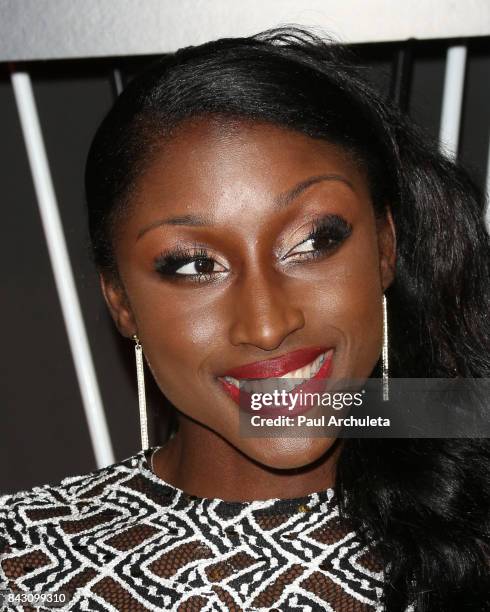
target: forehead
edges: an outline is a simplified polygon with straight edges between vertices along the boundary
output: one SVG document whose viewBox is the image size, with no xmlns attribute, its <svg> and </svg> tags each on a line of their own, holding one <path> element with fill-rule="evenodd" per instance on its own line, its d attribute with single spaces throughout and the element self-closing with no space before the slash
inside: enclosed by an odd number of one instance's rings
<svg viewBox="0 0 490 612">
<path fill-rule="evenodd" d="M 208 117 L 183 121 L 161 144 L 151 162 L 138 180 L 133 198 L 136 212 L 151 214 L 164 208 L 169 212 L 187 213 L 192 212 L 213 212 L 223 214 L 222 207 L 236 211 L 253 203 L 255 208 L 280 195 L 298 183 L 314 175 L 330 174 L 343 176 L 361 196 L 369 196 L 365 174 L 349 152 L 337 145 L 293 130 L 267 123 L 240 119 Z"/>
</svg>

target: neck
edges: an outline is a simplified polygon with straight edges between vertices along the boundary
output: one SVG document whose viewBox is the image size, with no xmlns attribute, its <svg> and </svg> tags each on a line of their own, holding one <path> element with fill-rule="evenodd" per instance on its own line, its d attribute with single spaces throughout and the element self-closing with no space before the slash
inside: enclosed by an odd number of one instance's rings
<svg viewBox="0 0 490 612">
<path fill-rule="evenodd" d="M 335 467 L 340 453 L 342 440 L 338 440 L 320 457 L 308 465 L 291 469 L 277 469 L 262 464 L 247 456 L 215 432 L 185 417 L 180 417 L 178 431 L 170 441 L 155 453 L 153 464 L 156 475 L 172 485 L 198 497 L 217 498 L 229 501 L 247 501 L 276 498 L 290 498 L 299 497 L 331 487 L 335 484 Z"/>
</svg>

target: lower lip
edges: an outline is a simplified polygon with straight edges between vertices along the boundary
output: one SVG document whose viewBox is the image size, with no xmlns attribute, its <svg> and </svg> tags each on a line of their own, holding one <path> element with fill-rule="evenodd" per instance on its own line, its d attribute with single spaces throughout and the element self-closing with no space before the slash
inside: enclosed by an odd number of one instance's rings
<svg viewBox="0 0 490 612">
<path fill-rule="evenodd" d="M 287 406 L 276 407 L 274 406 L 264 406 L 259 410 L 253 410 L 251 407 L 251 394 L 224 380 L 218 379 L 225 391 L 238 406 L 245 411 L 262 416 L 273 416 L 284 415 L 295 416 L 309 411 L 312 407 L 309 405 L 300 405 L 299 401 L 294 408 L 290 410 Z M 311 378 L 287 393 L 294 394 L 301 392 L 306 393 L 319 393 L 325 390 L 323 380 L 329 377 L 332 369 L 333 350 L 331 350 L 317 373 Z"/>
</svg>

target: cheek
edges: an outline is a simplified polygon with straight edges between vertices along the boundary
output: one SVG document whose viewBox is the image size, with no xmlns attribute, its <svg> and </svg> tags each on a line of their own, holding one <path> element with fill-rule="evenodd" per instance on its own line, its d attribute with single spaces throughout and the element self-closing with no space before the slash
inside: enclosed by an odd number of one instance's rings
<svg viewBox="0 0 490 612">
<path fill-rule="evenodd" d="M 379 357 L 382 339 L 382 293 L 377 244 L 370 234 L 360 236 L 347 247 L 325 261 L 324 265 L 312 266 L 309 274 L 305 275 L 302 281 L 303 286 L 297 293 L 308 296 L 303 303 L 309 321 L 315 321 L 321 338 L 322 326 L 331 330 L 338 341 L 336 360 L 336 377 L 364 378 L 371 373 Z"/>
<path fill-rule="evenodd" d="M 191 394 L 191 390 L 196 388 L 196 380 L 200 375 L 207 356 L 213 349 L 222 333 L 223 315 L 216 299 L 211 299 L 210 292 L 197 289 L 170 288 L 162 284 L 141 289 L 140 295 L 134 295 L 136 315 L 146 358 L 158 384 L 170 401 L 184 394 Z"/>
</svg>

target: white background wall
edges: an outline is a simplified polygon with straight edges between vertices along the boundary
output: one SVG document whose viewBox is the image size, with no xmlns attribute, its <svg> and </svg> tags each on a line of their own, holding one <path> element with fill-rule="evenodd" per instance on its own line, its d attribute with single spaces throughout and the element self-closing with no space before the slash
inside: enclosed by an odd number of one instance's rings
<svg viewBox="0 0 490 612">
<path fill-rule="evenodd" d="M 249 35 L 273 26 L 290 23 L 321 27 L 333 36 L 346 42 L 394 41 L 409 38 L 455 38 L 490 34 L 490 0 L 233 0 L 0 0 L 0 61 L 34 59 L 153 54 L 172 51 L 182 46 L 199 43 L 224 36 Z"/>
</svg>

